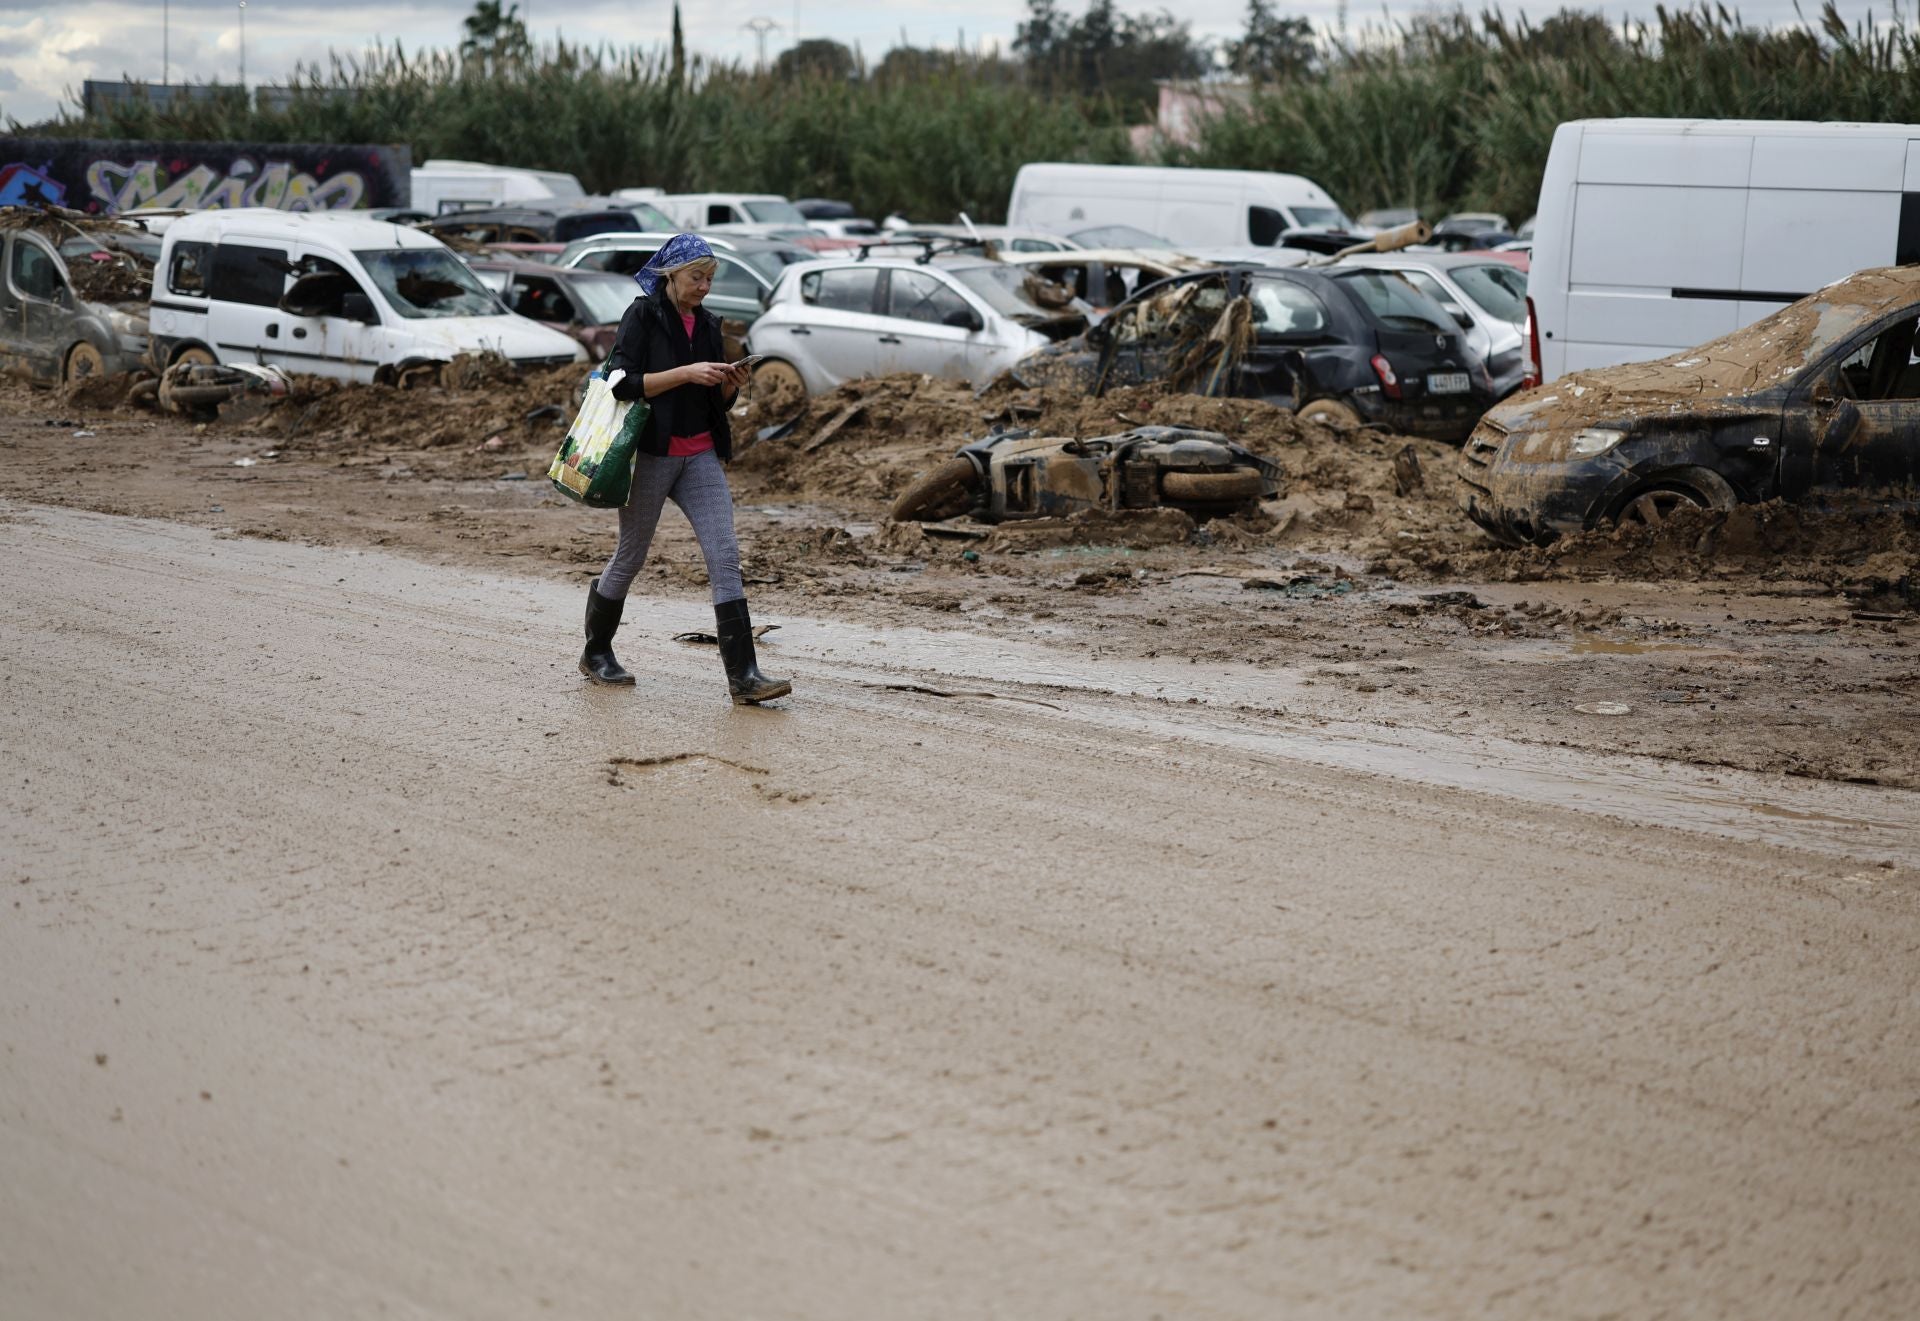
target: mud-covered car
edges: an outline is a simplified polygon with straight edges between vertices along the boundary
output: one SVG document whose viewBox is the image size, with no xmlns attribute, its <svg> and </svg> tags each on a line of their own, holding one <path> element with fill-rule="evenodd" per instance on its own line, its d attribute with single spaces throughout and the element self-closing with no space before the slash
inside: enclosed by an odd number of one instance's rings
<svg viewBox="0 0 1920 1321">
<path fill-rule="evenodd" d="M 0 265 L 6 276 L 0 283 L 0 362 L 8 373 L 44 384 L 56 384 L 92 375 L 129 371 L 143 364 L 148 346 L 148 318 L 141 302 L 122 306 L 87 299 L 76 291 L 74 275 L 52 241 L 42 234 L 22 228 L 0 232 Z"/>
<path fill-rule="evenodd" d="M 1086 333 L 1030 353 L 1009 374 L 1020 386 L 1081 389 L 1097 396 L 1116 386 L 1156 381 L 1199 394 L 1257 398 L 1296 409 L 1302 417 L 1348 425 L 1379 424 L 1397 432 L 1451 441 L 1464 438 L 1495 399 L 1487 368 L 1444 309 L 1397 275 L 1358 269 L 1316 270 L 1239 265 L 1165 279 L 1142 289 Z"/>
<path fill-rule="evenodd" d="M 897 521 L 939 521 L 968 513 L 990 522 L 1069 516 L 1087 510 L 1114 512 L 1170 507 L 1202 516 L 1232 513 L 1280 492 L 1280 468 L 1216 432 L 1165 426 L 1146 426 L 1109 436 L 1081 439 L 1034 435 L 1025 431 L 1003 432 L 963 448 L 951 459 L 910 485 L 894 502 L 889 513 Z"/>
<path fill-rule="evenodd" d="M 1920 497 L 1920 357 L 1916 355 L 1916 324 L 1920 322 L 1920 267 L 1861 271 L 1719 340 L 1657 361 L 1576 372 L 1498 406 L 1478 426 L 1460 455 L 1458 500 L 1469 516 L 1497 539 L 1510 544 L 1535 543 L 1621 521 L 1657 524 L 1679 509 L 1781 499 L 1831 505 L 1866 504 L 1913 508 Z"/>
</svg>

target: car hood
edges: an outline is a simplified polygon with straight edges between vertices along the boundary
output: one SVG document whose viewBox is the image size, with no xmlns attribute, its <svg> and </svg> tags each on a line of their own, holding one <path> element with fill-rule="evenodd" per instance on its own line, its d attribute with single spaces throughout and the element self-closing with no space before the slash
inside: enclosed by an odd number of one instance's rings
<svg viewBox="0 0 1920 1321">
<path fill-rule="evenodd" d="M 415 339 L 443 344 L 452 352 L 495 350 L 510 359 L 572 355 L 583 360 L 584 352 L 572 337 L 520 316 L 509 315 L 413 319 L 401 323 Z"/>
<path fill-rule="evenodd" d="M 1786 386 L 1837 343 L 1892 310 L 1920 299 L 1920 271 L 1891 268 L 1859 272 L 1719 340 L 1657 360 L 1575 372 L 1508 401 L 1489 413 L 1489 419 L 1510 432 L 1581 427 L 1700 412 L 1739 413 L 1758 405 L 1750 397 Z"/>
</svg>

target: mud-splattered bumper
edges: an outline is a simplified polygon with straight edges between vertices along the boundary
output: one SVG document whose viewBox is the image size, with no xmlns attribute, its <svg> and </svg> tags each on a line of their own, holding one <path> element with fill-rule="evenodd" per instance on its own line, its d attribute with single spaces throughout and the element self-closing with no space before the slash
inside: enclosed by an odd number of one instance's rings
<svg viewBox="0 0 1920 1321">
<path fill-rule="evenodd" d="M 1632 481 L 1632 474 L 1616 452 L 1561 461 L 1519 462 L 1512 457 L 1515 439 L 1494 423 L 1483 421 L 1463 446 L 1458 467 L 1457 501 L 1471 520 L 1505 544 L 1544 544 L 1558 536 L 1590 529 Z"/>
</svg>

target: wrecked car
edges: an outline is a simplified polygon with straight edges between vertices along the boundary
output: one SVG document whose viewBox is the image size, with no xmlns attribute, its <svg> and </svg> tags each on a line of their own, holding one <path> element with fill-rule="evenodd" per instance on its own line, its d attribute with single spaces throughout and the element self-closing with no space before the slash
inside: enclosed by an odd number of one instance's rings
<svg viewBox="0 0 1920 1321">
<path fill-rule="evenodd" d="M 145 272 L 134 256 L 84 236 L 77 267 L 64 260 L 59 248 L 76 237 L 75 223 L 99 224 L 84 216 L 65 217 L 58 210 L 0 207 L 0 262 L 6 277 L 0 284 L 0 358 L 8 372 L 42 384 L 60 384 L 89 376 L 130 371 L 143 364 L 148 348 Z M 98 261 L 90 255 L 97 250 L 105 255 Z"/>
<path fill-rule="evenodd" d="M 751 326 L 748 351 L 766 357 L 754 372 L 754 389 L 822 394 L 849 380 L 906 371 L 957 381 L 984 383 L 1037 347 L 1077 334 L 1086 327 L 1086 316 L 1069 310 L 1044 308 L 1029 299 L 1026 272 L 984 257 L 931 255 L 915 258 L 870 255 L 802 263 L 787 267 L 771 294 L 766 312 Z"/>
<path fill-rule="evenodd" d="M 1145 426 L 1114 435 L 1085 439 L 1037 436 L 1025 431 L 1003 432 L 961 449 L 955 457 L 910 485 L 894 501 L 889 512 L 896 521 L 936 522 L 968 513 L 989 522 L 1063 517 L 1089 510 L 1112 512 L 1171 507 L 1203 517 L 1237 512 L 1281 492 L 1281 469 L 1215 432 L 1168 426 Z"/>
<path fill-rule="evenodd" d="M 1019 386 L 1081 389 L 1097 396 L 1116 386 L 1158 381 L 1198 394 L 1257 398 L 1296 409 L 1301 417 L 1344 425 L 1379 424 L 1397 432 L 1450 441 L 1463 439 L 1495 399 L 1488 369 L 1444 310 L 1402 278 L 1370 270 L 1278 268 L 1238 265 L 1171 278 L 1146 286 L 1083 335 L 1030 353 L 1008 375 Z"/>
<path fill-rule="evenodd" d="M 1102 315 L 1129 297 L 1137 288 L 1168 276 L 1208 267 L 1213 264 L 1168 251 L 1144 251 L 1121 249 L 1095 249 L 1056 253 L 1003 252 L 995 254 L 1001 262 L 1021 268 L 1045 284 L 1036 289 L 1029 281 L 1028 296 L 1043 306 L 1054 305 L 1049 297 L 1056 290 L 1062 306 L 1076 301 Z"/>
<path fill-rule="evenodd" d="M 1545 543 L 1559 536 L 1620 522 L 1655 525 L 1686 508 L 1727 509 L 1737 503 L 1781 499 L 1831 505 L 1913 506 L 1920 489 L 1920 359 L 1915 352 L 1920 310 L 1920 267 L 1861 271 L 1725 337 L 1657 361 L 1576 372 L 1511 400 L 1489 413 L 1462 449 L 1458 501 L 1472 520 L 1505 544 Z"/>
<path fill-rule="evenodd" d="M 510 313 L 457 256 L 435 238 L 420 231 L 343 212 L 292 213 L 260 208 L 195 212 L 175 220 L 166 231 L 151 303 L 153 365 L 159 370 L 178 362 L 252 363 L 365 383 L 397 379 L 424 364 L 444 364 L 461 354 L 498 353 L 520 367 L 545 367 L 586 360 L 585 350 L 567 335 Z"/>
<path fill-rule="evenodd" d="M 513 313 L 562 332 L 577 340 L 598 360 L 610 355 L 621 319 L 640 291 L 629 277 L 594 270 L 562 269 L 548 264 L 514 260 L 475 260 L 469 264 L 482 284 L 497 293 Z"/>
<path fill-rule="evenodd" d="M 1438 303 L 1461 328 L 1471 346 L 1487 363 L 1496 399 L 1503 399 L 1519 390 L 1533 366 L 1526 354 L 1526 266 L 1485 253 L 1442 253 L 1398 252 L 1386 254 L 1364 254 L 1343 258 L 1337 265 L 1391 272 L 1400 276 Z"/>
</svg>

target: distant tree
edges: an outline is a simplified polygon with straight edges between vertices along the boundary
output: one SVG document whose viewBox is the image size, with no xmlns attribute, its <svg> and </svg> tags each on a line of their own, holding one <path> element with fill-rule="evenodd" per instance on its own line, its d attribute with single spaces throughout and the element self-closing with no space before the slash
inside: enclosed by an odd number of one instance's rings
<svg viewBox="0 0 1920 1321">
<path fill-rule="evenodd" d="M 1032 65 L 1051 71 L 1061 46 L 1073 26 L 1053 0 L 1028 0 L 1028 19 L 1017 27 L 1012 49 Z"/>
<path fill-rule="evenodd" d="M 1552 15 L 1526 33 L 1524 40 L 1528 53 L 1570 59 L 1595 58 L 1603 59 L 1614 55 L 1621 47 L 1619 36 L 1602 14 L 1566 9 Z"/>
<path fill-rule="evenodd" d="M 672 10 L 670 84 L 676 90 L 684 86 L 685 76 L 685 48 L 680 7 L 676 0 Z"/>
<path fill-rule="evenodd" d="M 903 45 L 890 49 L 874 71 L 874 79 L 884 81 L 909 81 L 941 72 L 954 66 L 957 62 L 954 56 L 941 51 L 916 48 Z"/>
<path fill-rule="evenodd" d="M 790 79 L 807 76 L 817 76 L 843 80 L 854 79 L 859 64 L 852 50 L 839 42 L 821 37 L 802 41 L 780 53 L 776 60 L 774 72 L 780 77 Z"/>
<path fill-rule="evenodd" d="M 1274 12 L 1271 0 L 1249 0 L 1243 36 L 1227 47 L 1229 67 L 1236 73 L 1258 82 L 1294 77 L 1311 71 L 1319 58 L 1311 25 L 1304 17 L 1279 18 Z"/>
<path fill-rule="evenodd" d="M 1129 118 L 1145 117 L 1157 102 L 1156 80 L 1198 77 L 1206 71 L 1211 61 L 1210 50 L 1192 38 L 1188 25 L 1164 10 L 1134 14 L 1121 13 L 1114 0 L 1093 0 L 1079 19 L 1068 20 L 1053 0 L 1029 0 L 1027 20 L 1017 29 L 1014 47 L 1028 65 L 1030 80 L 1091 95 L 1106 94 L 1121 104 Z"/>
<path fill-rule="evenodd" d="M 461 55 L 490 68 L 508 61 L 523 59 L 530 50 L 530 42 L 516 2 L 503 8 L 497 0 L 481 0 L 463 23 L 466 34 L 460 45 Z"/>
</svg>

